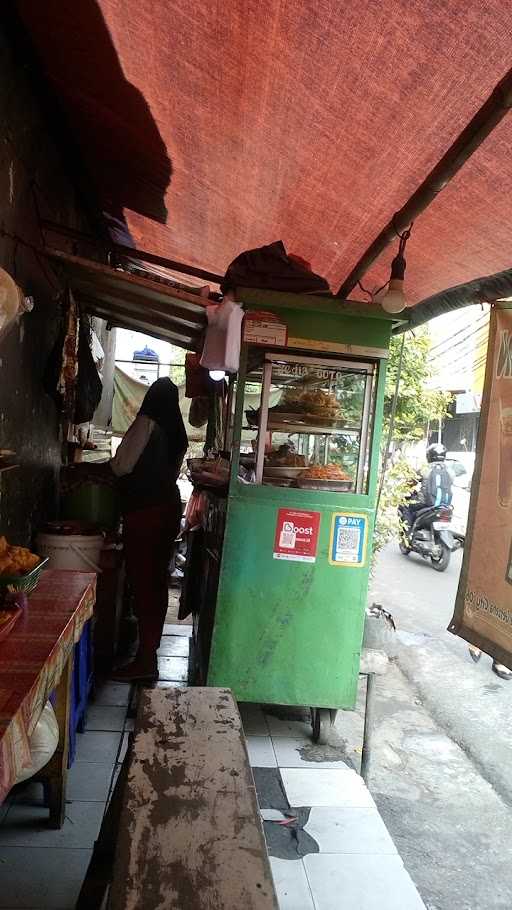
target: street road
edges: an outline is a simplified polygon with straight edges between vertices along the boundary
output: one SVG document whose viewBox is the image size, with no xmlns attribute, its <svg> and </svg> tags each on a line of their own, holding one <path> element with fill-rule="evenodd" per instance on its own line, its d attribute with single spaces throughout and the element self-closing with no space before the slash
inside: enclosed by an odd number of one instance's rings
<svg viewBox="0 0 512 910">
<path fill-rule="evenodd" d="M 405 558 L 394 544 L 387 547 L 379 560 L 371 588 L 370 601 L 381 603 L 391 612 L 397 625 L 399 644 L 399 664 L 409 681 L 414 684 L 435 718 L 479 765 L 494 787 L 512 804 L 512 681 L 502 681 L 491 670 L 492 660 L 485 654 L 476 666 L 469 656 L 467 643 L 446 631 L 452 617 L 463 551 L 457 551 L 445 573 L 436 573 L 427 562 L 413 554 Z"/>
<path fill-rule="evenodd" d="M 370 787 L 408 869 L 416 883 L 429 910 L 505 910 L 512 906 L 512 733 L 512 682 L 501 681 L 491 670 L 491 659 L 485 654 L 475 666 L 468 654 L 467 643 L 445 631 L 452 615 L 463 553 L 456 552 L 446 573 L 437 573 L 418 556 L 403 557 L 394 542 L 381 553 L 372 582 L 369 603 L 378 602 L 391 612 L 397 625 L 397 656 L 386 677 L 381 678 L 375 751 Z"/>
</svg>

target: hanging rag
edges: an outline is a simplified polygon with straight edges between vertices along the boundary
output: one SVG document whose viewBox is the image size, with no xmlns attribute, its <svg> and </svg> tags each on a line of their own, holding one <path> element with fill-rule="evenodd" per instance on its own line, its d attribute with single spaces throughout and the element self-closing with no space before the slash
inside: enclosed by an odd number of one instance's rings
<svg viewBox="0 0 512 910">
<path fill-rule="evenodd" d="M 288 254 L 282 241 L 277 241 L 268 245 L 241 253 L 229 266 L 221 285 L 222 293 L 241 287 L 266 289 L 298 293 L 316 293 L 329 292 L 330 288 L 326 280 L 315 274 L 304 260 L 297 256 Z"/>
</svg>

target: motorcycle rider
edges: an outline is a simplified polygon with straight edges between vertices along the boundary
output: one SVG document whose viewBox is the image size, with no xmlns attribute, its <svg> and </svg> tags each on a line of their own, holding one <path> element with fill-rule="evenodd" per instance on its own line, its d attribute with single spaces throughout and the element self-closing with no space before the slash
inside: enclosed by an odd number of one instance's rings
<svg viewBox="0 0 512 910">
<path fill-rule="evenodd" d="M 417 514 L 420 510 L 428 507 L 449 506 L 452 500 L 452 477 L 445 464 L 447 449 L 442 443 L 435 443 L 428 446 L 426 450 L 426 459 L 430 469 L 423 475 L 419 474 L 415 483 L 416 490 L 409 494 L 407 505 L 401 510 L 406 524 L 406 530 L 409 535 Z"/>
</svg>

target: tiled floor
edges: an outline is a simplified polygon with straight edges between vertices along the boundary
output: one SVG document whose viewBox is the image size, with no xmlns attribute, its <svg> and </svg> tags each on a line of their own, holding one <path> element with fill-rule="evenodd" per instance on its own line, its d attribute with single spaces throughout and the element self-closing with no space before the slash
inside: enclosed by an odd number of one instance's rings
<svg viewBox="0 0 512 910">
<path fill-rule="evenodd" d="M 256 769 L 255 776 L 270 856 L 280 910 L 338 910 L 342 907 L 360 910 L 424 910 L 424 905 L 397 852 L 396 848 L 362 779 L 334 749 L 311 745 L 311 728 L 303 712 L 280 710 L 279 716 L 256 705 L 240 705 L 251 763 Z M 271 829 L 278 825 L 279 833 Z"/>
<path fill-rule="evenodd" d="M 253 768 L 280 910 L 338 910 L 343 907 L 360 910 L 424 910 L 424 906 L 396 850 L 370 794 L 362 780 L 335 749 L 311 746 L 311 730 L 304 712 L 266 712 L 256 704 L 240 706 L 250 759 Z M 126 718 L 130 686 L 107 682 L 90 708 L 87 732 L 78 737 L 77 759 L 69 774 L 66 820 L 61 831 L 48 830 L 40 785 L 30 784 L 12 795 L 7 806 L 0 807 L 0 910 L 73 910 L 101 822 L 109 791 L 125 752 L 133 722 Z M 165 624 L 159 660 L 162 686 L 186 684 L 188 640 L 192 630 L 187 625 Z"/>
<path fill-rule="evenodd" d="M 73 910 L 89 863 L 93 846 L 98 834 L 110 790 L 127 748 L 129 731 L 133 726 L 133 720 L 127 718 L 130 685 L 109 682 L 102 687 L 89 707 L 86 733 L 78 735 L 76 760 L 69 772 L 65 823 L 59 831 L 49 829 L 47 823 L 48 812 L 43 806 L 42 785 L 28 783 L 12 792 L 6 804 L 0 807 L 0 910 Z M 189 630 L 187 626 L 165 626 L 160 661 L 161 685 L 183 686 L 186 675 Z"/>
</svg>

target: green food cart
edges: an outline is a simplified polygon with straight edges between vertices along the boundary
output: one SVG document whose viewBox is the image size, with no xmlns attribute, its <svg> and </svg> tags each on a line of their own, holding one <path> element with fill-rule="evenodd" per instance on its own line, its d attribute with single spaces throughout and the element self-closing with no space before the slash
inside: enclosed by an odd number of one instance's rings
<svg viewBox="0 0 512 910">
<path fill-rule="evenodd" d="M 385 374 L 393 318 L 377 306 L 341 303 L 330 298 L 243 289 L 239 293 L 247 312 L 240 368 L 229 397 L 225 444 L 230 462 L 230 481 L 225 495 L 210 490 L 203 531 L 192 547 L 184 593 L 195 616 L 191 664 L 193 678 L 209 685 L 230 687 L 239 701 L 311 707 L 315 740 L 324 740 L 335 709 L 352 709 L 355 704 L 371 553 L 383 411 Z"/>
</svg>

